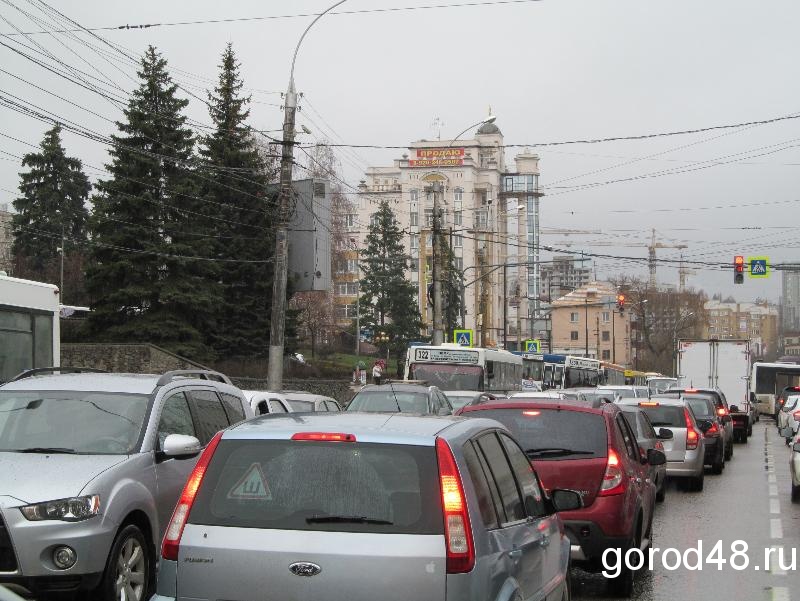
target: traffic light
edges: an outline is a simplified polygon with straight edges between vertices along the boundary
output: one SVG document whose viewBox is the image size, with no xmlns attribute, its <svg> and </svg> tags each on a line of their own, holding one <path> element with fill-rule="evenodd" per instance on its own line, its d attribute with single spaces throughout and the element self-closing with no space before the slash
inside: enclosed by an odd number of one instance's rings
<svg viewBox="0 0 800 601">
<path fill-rule="evenodd" d="M 624 294 L 620 294 L 618 295 L 617 296 L 617 307 L 621 315 L 624 313 L 625 303 L 625 296 Z"/>
<path fill-rule="evenodd" d="M 743 284 L 744 278 L 744 256 L 737 255 L 734 259 L 734 284 Z"/>
</svg>

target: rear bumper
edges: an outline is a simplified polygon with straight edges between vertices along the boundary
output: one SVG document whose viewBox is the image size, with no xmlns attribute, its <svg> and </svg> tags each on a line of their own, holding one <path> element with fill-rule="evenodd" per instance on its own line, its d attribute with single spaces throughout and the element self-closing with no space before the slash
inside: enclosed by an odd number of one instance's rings
<svg viewBox="0 0 800 601">
<path fill-rule="evenodd" d="M 703 473 L 704 463 L 704 446 L 697 449 L 684 452 L 684 459 L 680 461 L 667 461 L 667 477 L 697 477 Z"/>
<path fill-rule="evenodd" d="M 712 465 L 716 460 L 721 448 L 723 445 L 723 440 L 721 436 L 716 438 L 705 438 L 705 444 L 704 461 L 705 465 Z"/>
<path fill-rule="evenodd" d="M 566 532 L 570 540 L 570 555 L 574 566 L 590 571 L 599 571 L 603 569 L 601 558 L 607 549 L 619 549 L 626 550 L 630 536 L 607 536 L 596 523 L 588 521 L 574 521 L 570 520 L 564 522 Z"/>
</svg>

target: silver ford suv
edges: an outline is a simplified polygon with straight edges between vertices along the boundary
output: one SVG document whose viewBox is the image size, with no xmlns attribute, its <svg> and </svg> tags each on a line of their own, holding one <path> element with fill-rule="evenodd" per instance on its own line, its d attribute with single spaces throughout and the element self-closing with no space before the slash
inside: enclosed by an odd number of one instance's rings
<svg viewBox="0 0 800 601">
<path fill-rule="evenodd" d="M 345 412 L 262 416 L 221 433 L 207 446 L 181 496 L 162 544 L 162 562 L 154 601 L 238 599 L 282 600 L 291 599 L 321 599 L 355 601 L 569 599 L 569 564 L 570 544 L 556 510 L 576 509 L 582 502 L 574 491 L 554 491 L 551 499 L 544 495 L 537 477 L 520 447 L 501 424 L 490 419 Z"/>
<path fill-rule="evenodd" d="M 155 584 L 156 549 L 178 497 L 202 450 L 218 431 L 254 415 L 240 390 L 223 375 L 206 371 L 177 371 L 159 375 L 93 373 L 65 368 L 46 368 L 28 372 L 0 388 L 0 585 L 42 598 L 74 594 L 85 599 L 89 590 L 102 600 L 138 601 L 148 598 Z"/>
</svg>

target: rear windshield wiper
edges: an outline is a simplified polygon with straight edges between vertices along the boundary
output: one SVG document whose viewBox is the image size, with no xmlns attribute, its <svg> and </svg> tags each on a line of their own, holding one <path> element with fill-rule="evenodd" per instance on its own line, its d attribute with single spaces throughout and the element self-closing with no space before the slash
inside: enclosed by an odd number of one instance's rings
<svg viewBox="0 0 800 601">
<path fill-rule="evenodd" d="M 31 448 L 18 449 L 14 452 L 35 454 L 39 453 L 60 454 L 77 454 L 77 450 L 69 448 L 53 447 L 29 447 Z"/>
<path fill-rule="evenodd" d="M 576 450 L 565 448 L 559 448 L 555 447 L 553 448 L 543 448 L 527 449 L 525 452 L 528 457 L 535 457 L 545 455 L 595 455 L 595 451 L 580 450 Z"/>
<path fill-rule="evenodd" d="M 315 515 L 305 519 L 307 523 L 358 523 L 380 525 L 393 525 L 392 521 L 381 519 L 371 518 L 364 516 L 328 515 L 324 516 L 320 515 Z"/>
</svg>

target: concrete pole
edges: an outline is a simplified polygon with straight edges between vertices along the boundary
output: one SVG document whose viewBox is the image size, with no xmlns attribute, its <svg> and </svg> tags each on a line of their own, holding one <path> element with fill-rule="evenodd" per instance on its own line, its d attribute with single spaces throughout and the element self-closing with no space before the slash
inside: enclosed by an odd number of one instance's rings
<svg viewBox="0 0 800 601">
<path fill-rule="evenodd" d="M 441 265 L 443 252 L 442 252 L 440 236 L 441 227 L 440 220 L 440 196 L 442 193 L 442 185 L 436 181 L 431 187 L 433 198 L 433 238 L 432 242 L 433 252 L 432 279 L 433 277 L 433 328 L 432 345 L 441 345 L 444 341 L 444 334 L 442 310 L 442 287 L 441 276 L 442 272 Z"/>
</svg>

